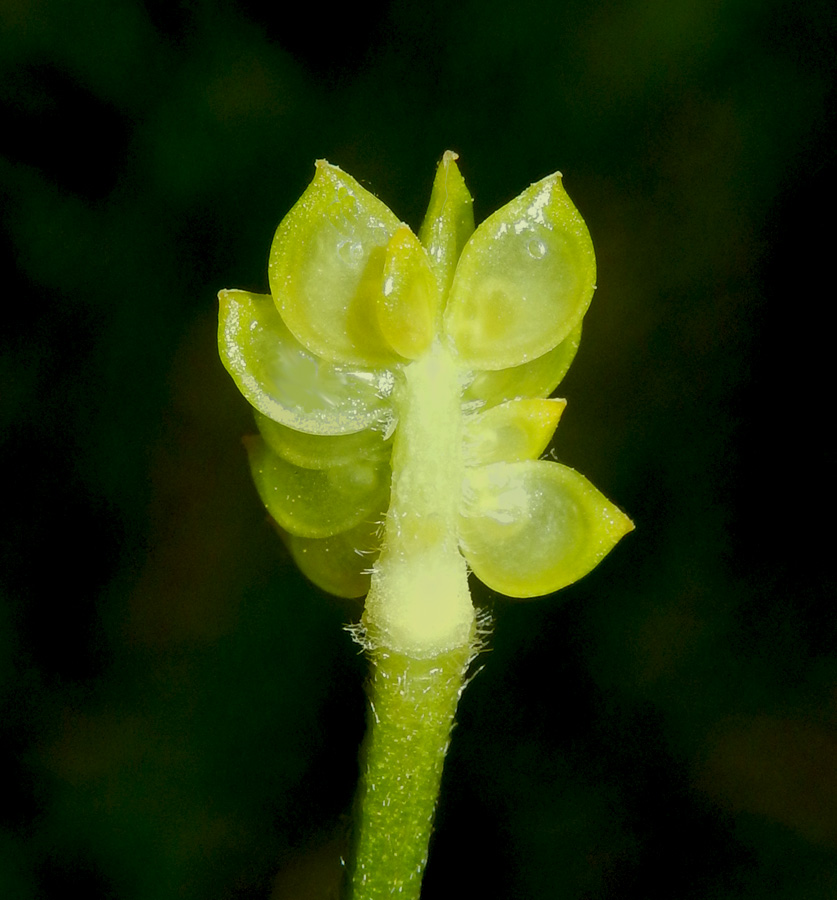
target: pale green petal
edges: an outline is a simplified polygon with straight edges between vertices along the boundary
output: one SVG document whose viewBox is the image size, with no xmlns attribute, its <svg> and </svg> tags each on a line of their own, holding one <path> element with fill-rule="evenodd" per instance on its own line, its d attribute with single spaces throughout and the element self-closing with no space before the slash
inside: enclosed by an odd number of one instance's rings
<svg viewBox="0 0 837 900">
<path fill-rule="evenodd" d="M 580 322 L 567 337 L 551 351 L 527 363 L 510 368 L 492 371 L 477 371 L 463 394 L 463 403 L 476 402 L 490 406 L 509 400 L 524 397 L 545 397 L 551 394 L 564 377 L 576 354 L 581 336 Z"/>
<path fill-rule="evenodd" d="M 388 465 L 366 462 L 320 470 L 298 467 L 284 460 L 271 450 L 263 439 L 254 437 L 246 440 L 251 471 L 259 496 L 273 519 L 288 532 L 306 537 L 323 538 L 347 530 L 372 517 L 385 506 L 389 491 L 390 471 Z"/>
<path fill-rule="evenodd" d="M 447 296 L 462 249 L 474 231 L 473 201 L 455 161 L 459 157 L 453 151 L 446 151 L 437 169 L 427 212 L 419 233 L 420 238 L 428 252 L 443 298 Z"/>
<path fill-rule="evenodd" d="M 482 223 L 463 249 L 445 312 L 444 326 L 464 364 L 470 368 L 486 370 L 502 369 L 523 364 L 553 349 L 579 324 L 592 298 L 595 282 L 595 257 L 587 227 L 563 189 L 559 173 L 539 181 Z"/>
<path fill-rule="evenodd" d="M 288 534 L 286 539 L 290 552 L 303 574 L 322 590 L 340 597 L 351 598 L 361 597 L 368 592 L 370 584 L 370 571 L 380 551 L 380 539 L 377 533 L 379 525 L 375 522 L 364 522 L 354 528 L 324 539 L 311 539 Z"/>
<path fill-rule="evenodd" d="M 513 463 L 501 463 L 468 470 L 465 483 L 462 515 L 460 519 L 460 541 L 463 554 L 476 575 L 492 589 L 509 596 L 522 598 L 546 594 L 571 584 L 589 572 L 633 526 L 630 520 L 581 475 L 568 467 L 544 460 Z"/>
<path fill-rule="evenodd" d="M 300 345 L 285 326 L 270 296 L 235 290 L 220 292 L 219 348 L 222 361 L 246 399 L 264 415 L 293 429 L 314 434 L 347 434 L 363 430 L 387 418 L 389 406 L 387 397 L 393 383 L 391 374 L 384 370 L 375 371 L 355 366 L 336 366 L 319 359 Z"/>
<path fill-rule="evenodd" d="M 270 253 L 269 274 L 271 293 L 288 328 L 305 347 L 320 357 L 336 364 L 352 364 L 375 367 L 399 361 L 378 327 L 377 304 L 382 288 L 386 245 L 399 226 L 399 221 L 385 205 L 338 168 L 320 160 L 313 182 L 283 220 L 276 233 Z"/>
<path fill-rule="evenodd" d="M 426 352 L 437 333 L 440 315 L 440 294 L 425 248 L 405 224 L 400 227 L 387 245 L 382 290 L 378 300 L 378 324 L 389 345 L 402 357 L 416 360 Z"/>
<path fill-rule="evenodd" d="M 566 404 L 564 399 L 538 399 L 528 398 L 509 401 L 469 417 L 465 421 L 463 437 L 463 453 L 466 465 L 480 466 L 502 461 L 511 462 L 535 459 L 543 453 L 553 434 Z"/>
<path fill-rule="evenodd" d="M 295 465 L 305 468 L 322 469 L 351 464 L 356 461 L 384 462 L 389 460 L 392 445 L 391 440 L 385 440 L 381 430 L 372 428 L 346 435 L 319 435 L 304 433 L 280 424 L 255 410 L 256 423 L 260 433 L 274 452 Z"/>
</svg>

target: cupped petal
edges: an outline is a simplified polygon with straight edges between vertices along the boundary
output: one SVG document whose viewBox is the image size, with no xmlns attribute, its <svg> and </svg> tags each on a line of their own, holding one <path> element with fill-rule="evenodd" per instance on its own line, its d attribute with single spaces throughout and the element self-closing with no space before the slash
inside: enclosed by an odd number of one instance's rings
<svg viewBox="0 0 837 900">
<path fill-rule="evenodd" d="M 584 477 L 566 466 L 546 461 L 526 461 L 515 463 L 503 463 L 467 470 L 460 521 L 460 543 L 463 554 L 477 577 L 492 589 L 512 597 L 525 598 L 546 594 L 571 584 L 589 572 L 633 526 L 630 520 L 612 504 Z"/>
<path fill-rule="evenodd" d="M 377 314 L 379 327 L 389 345 L 402 357 L 413 360 L 423 355 L 433 341 L 439 327 L 440 294 L 428 255 L 419 240 L 407 226 L 403 224 L 387 244 L 382 287 L 378 300 Z"/>
<path fill-rule="evenodd" d="M 256 423 L 260 433 L 272 450 L 284 459 L 302 468 L 323 469 L 350 464 L 356 461 L 386 462 L 391 454 L 392 444 L 390 439 L 385 440 L 382 431 L 376 428 L 370 428 L 350 434 L 332 435 L 317 435 L 305 433 L 283 425 L 255 411 Z"/>
<path fill-rule="evenodd" d="M 595 287 L 595 259 L 591 239 L 582 218 L 563 189 L 559 172 L 533 185 L 481 224 L 463 249 L 445 311 L 444 326 L 465 366 L 491 371 L 521 365 L 551 350 L 564 340 L 582 318 L 589 305 Z"/>
<path fill-rule="evenodd" d="M 427 212 L 419 232 L 420 240 L 427 250 L 437 279 L 442 297 L 446 297 L 452 283 L 455 269 L 463 248 L 474 231 L 473 201 L 456 163 L 458 154 L 447 150 L 437 168 Z"/>
<path fill-rule="evenodd" d="M 377 304 L 382 288 L 387 244 L 401 223 L 386 206 L 340 169 L 319 160 L 314 180 L 277 229 L 270 253 L 269 274 L 271 293 L 288 328 L 307 349 L 324 359 L 336 364 L 352 364 L 375 367 L 396 362 L 398 358 L 381 332 L 377 318 Z"/>
<path fill-rule="evenodd" d="M 503 461 L 512 462 L 535 459 L 543 453 L 553 434 L 566 404 L 564 399 L 528 399 L 512 400 L 466 418 L 463 433 L 463 455 L 466 466 L 481 466 Z"/>
<path fill-rule="evenodd" d="M 552 393 L 566 374 L 576 354 L 581 336 L 580 322 L 561 343 L 550 351 L 531 361 L 511 368 L 489 371 L 476 371 L 463 393 L 463 402 L 491 406 L 513 399 L 525 397 L 546 397 Z"/>
<path fill-rule="evenodd" d="M 362 462 L 325 469 L 309 469 L 296 466 L 275 454 L 261 437 L 246 438 L 252 476 L 261 499 L 273 519 L 288 532 L 304 537 L 325 538 L 349 529 L 367 519 L 385 506 L 389 490 L 390 474 L 389 465 L 371 462 Z"/>
<path fill-rule="evenodd" d="M 219 350 L 222 361 L 246 399 L 264 415 L 291 428 L 312 434 L 328 435 L 345 434 L 361 431 L 387 418 L 389 411 L 388 395 L 393 386 L 393 376 L 386 370 L 374 370 L 353 366 L 337 366 L 321 360 L 304 348 L 292 335 L 278 313 L 270 296 L 235 290 L 220 292 Z"/>
<path fill-rule="evenodd" d="M 356 598 L 365 595 L 370 587 L 371 569 L 380 552 L 379 524 L 365 521 L 351 529 L 326 538 L 315 539 L 286 534 L 287 545 L 295 561 L 305 576 L 319 588 L 336 596 L 347 598 Z"/>
</svg>

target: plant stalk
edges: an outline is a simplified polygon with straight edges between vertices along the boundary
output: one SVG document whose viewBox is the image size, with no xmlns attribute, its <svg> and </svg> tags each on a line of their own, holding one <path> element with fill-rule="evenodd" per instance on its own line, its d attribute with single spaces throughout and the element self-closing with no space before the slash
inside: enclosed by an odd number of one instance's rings
<svg viewBox="0 0 837 900">
<path fill-rule="evenodd" d="M 361 756 L 362 775 L 356 802 L 354 851 L 349 873 L 348 900 L 375 900 L 397 896 L 401 900 L 418 900 L 426 861 L 437 798 L 457 703 L 465 683 L 466 672 L 472 656 L 470 647 L 454 649 L 433 659 L 421 659 L 383 649 L 374 652 L 372 679 L 368 689 L 370 726 Z"/>
<path fill-rule="evenodd" d="M 475 646 L 476 620 L 467 581 L 467 567 L 458 547 L 458 520 L 463 477 L 461 385 L 458 371 L 450 353 L 438 343 L 426 356 L 405 368 L 395 396 L 398 419 L 392 458 L 392 495 L 386 520 L 382 551 L 374 570 L 364 612 L 361 639 L 369 653 L 373 673 L 368 687 L 369 717 L 355 817 L 354 855 L 349 868 L 349 898 L 357 900 L 397 897 L 403 900 L 419 897 L 441 777 L 457 704 Z"/>
</svg>

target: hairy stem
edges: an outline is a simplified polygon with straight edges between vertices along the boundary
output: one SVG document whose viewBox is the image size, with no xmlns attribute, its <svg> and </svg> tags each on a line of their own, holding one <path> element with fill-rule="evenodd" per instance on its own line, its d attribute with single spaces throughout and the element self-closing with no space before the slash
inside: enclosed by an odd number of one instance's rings
<svg viewBox="0 0 837 900">
<path fill-rule="evenodd" d="M 461 387 L 459 374 L 451 354 L 439 343 L 426 356 L 406 367 L 394 398 L 398 422 L 392 457 L 392 492 L 381 555 L 376 566 L 363 617 L 364 634 L 373 670 L 369 690 L 370 714 L 355 821 L 355 854 L 349 870 L 351 900 L 373 900 L 385 897 L 418 898 L 443 766 L 455 711 L 475 642 L 475 614 L 467 582 L 467 566 L 458 548 L 458 520 L 463 476 Z"/>
<path fill-rule="evenodd" d="M 396 896 L 402 900 L 418 900 L 441 777 L 457 702 L 463 687 L 471 653 L 468 647 L 447 652 L 434 659 L 421 659 L 380 649 L 374 655 L 374 673 L 369 689 L 370 725 L 362 756 L 362 775 L 357 800 L 354 852 L 350 870 L 349 900 L 374 900 Z"/>
</svg>

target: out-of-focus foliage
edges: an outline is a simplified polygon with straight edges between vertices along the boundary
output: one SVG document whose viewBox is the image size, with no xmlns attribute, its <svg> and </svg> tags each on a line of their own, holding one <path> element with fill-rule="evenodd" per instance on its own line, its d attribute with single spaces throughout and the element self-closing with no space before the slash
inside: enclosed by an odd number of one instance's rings
<svg viewBox="0 0 837 900">
<path fill-rule="evenodd" d="M 568 401 L 556 452 L 632 513 L 637 532 L 558 603 L 509 604 L 486 592 L 480 596 L 498 621 L 486 667 L 463 696 L 425 889 L 428 900 L 464 890 L 476 897 L 720 897 L 824 900 L 837 894 L 837 787 L 833 774 L 837 667 L 828 514 L 834 500 L 827 408 L 826 229 L 816 224 L 833 188 L 834 10 L 825 0 L 696 2 L 379 4 L 338 10 L 309 30 L 290 25 L 284 10 L 261 14 L 252 3 L 8 0 L 0 6 L 0 215 L 3 223 L 5 319 L 0 335 L 0 443 L 7 484 L 0 558 L 0 736 L 7 788 L 0 814 L 0 896 L 178 898 L 325 896 L 338 857 L 363 723 L 363 664 L 339 626 L 357 611 L 309 588 L 264 522 L 237 436 L 250 428 L 247 413 L 215 356 L 215 292 L 228 283 L 263 294 L 264 250 L 321 156 L 349 171 L 417 229 L 434 162 L 446 147 L 457 151 L 481 221 L 530 182 L 559 168 L 596 244 L 599 286 L 578 355 L 561 388 Z"/>
</svg>

